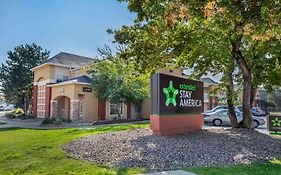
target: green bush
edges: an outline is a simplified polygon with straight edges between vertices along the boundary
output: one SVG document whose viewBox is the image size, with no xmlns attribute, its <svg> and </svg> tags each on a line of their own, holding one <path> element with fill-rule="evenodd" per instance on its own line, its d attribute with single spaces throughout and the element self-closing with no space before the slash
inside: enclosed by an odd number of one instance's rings
<svg viewBox="0 0 281 175">
<path fill-rule="evenodd" d="M 73 122 L 69 119 L 62 118 L 62 122 L 66 123 L 70 123 Z"/>
<path fill-rule="evenodd" d="M 6 112 L 5 115 L 5 117 L 10 118 L 15 118 L 15 114 L 11 112 Z"/>
<path fill-rule="evenodd" d="M 5 113 L 5 115 L 8 119 L 9 118 L 26 119 L 34 118 L 29 114 L 26 114 L 23 109 L 19 108 L 16 109 Z"/>
<path fill-rule="evenodd" d="M 41 125 L 51 124 L 60 125 L 62 124 L 63 120 L 57 117 L 53 117 L 51 118 L 46 118 L 42 121 Z"/>
<path fill-rule="evenodd" d="M 55 118 L 44 118 L 44 119 L 41 124 L 41 125 L 50 124 L 54 124 L 55 120 Z"/>
</svg>

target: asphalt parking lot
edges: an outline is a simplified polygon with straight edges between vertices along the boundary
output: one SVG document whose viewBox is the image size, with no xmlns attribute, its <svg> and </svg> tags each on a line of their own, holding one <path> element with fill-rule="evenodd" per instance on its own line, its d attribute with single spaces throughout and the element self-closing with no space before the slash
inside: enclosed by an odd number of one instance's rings
<svg viewBox="0 0 281 175">
<path fill-rule="evenodd" d="M 262 133 L 269 134 L 269 131 L 267 129 L 267 123 L 263 124 L 265 125 L 262 125 L 255 129 L 258 131 Z M 231 126 L 215 126 L 211 123 L 205 123 L 204 126 L 205 129 L 212 128 L 219 128 L 217 127 L 222 128 L 231 128 Z M 261 118 L 265 120 L 266 121 L 267 121 L 267 117 L 265 116 L 261 116 Z"/>
</svg>

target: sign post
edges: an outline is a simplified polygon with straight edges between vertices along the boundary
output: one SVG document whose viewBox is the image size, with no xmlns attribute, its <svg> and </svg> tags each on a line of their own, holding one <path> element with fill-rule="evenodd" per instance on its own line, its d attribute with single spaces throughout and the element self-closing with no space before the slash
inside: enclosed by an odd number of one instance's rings
<svg viewBox="0 0 281 175">
<path fill-rule="evenodd" d="M 199 81 L 190 80 L 183 78 L 158 73 L 151 76 L 151 113 L 150 118 L 151 128 L 154 135 L 170 135 L 194 131 L 201 130 L 204 123 L 203 112 L 204 108 L 203 91 L 203 83 Z"/>
</svg>

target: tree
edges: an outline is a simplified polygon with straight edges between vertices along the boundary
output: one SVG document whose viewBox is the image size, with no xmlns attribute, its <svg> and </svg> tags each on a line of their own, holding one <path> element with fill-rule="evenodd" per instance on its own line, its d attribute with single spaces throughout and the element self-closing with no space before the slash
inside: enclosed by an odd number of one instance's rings
<svg viewBox="0 0 281 175">
<path fill-rule="evenodd" d="M 127 48 L 125 55 L 135 59 L 141 69 L 153 66 L 165 66 L 166 63 L 174 63 L 175 65 L 193 68 L 198 76 L 206 74 L 208 72 L 215 74 L 219 72 L 223 72 L 229 82 L 227 86 L 230 105 L 232 105 L 233 87 L 232 79 L 233 69 L 238 68 L 241 75 L 241 82 L 243 86 L 243 119 L 236 127 L 250 128 L 252 122 L 251 111 L 251 101 L 253 98 L 255 90 L 260 84 L 270 88 L 273 84 L 281 84 L 273 79 L 281 76 L 280 67 L 280 43 L 281 36 L 280 32 L 281 12 L 280 5 L 281 1 L 243 0 L 228 1 L 222 0 L 213 1 L 211 0 L 205 0 L 201 1 L 193 0 L 188 1 L 182 0 L 175 1 L 171 0 L 154 1 L 130 0 L 123 0 L 127 2 L 129 10 L 138 14 L 133 26 L 123 26 L 120 30 L 108 32 L 115 34 L 115 41 L 128 47 Z M 229 110 L 234 109 L 229 106 Z"/>
<path fill-rule="evenodd" d="M 5 100 L 9 103 L 15 104 L 19 107 L 24 109 L 27 113 L 29 109 L 29 106 L 31 103 L 33 91 L 33 73 L 30 69 L 39 65 L 46 60 L 49 56 L 49 51 L 43 49 L 39 46 L 33 43 L 33 44 L 22 45 L 15 47 L 13 51 L 7 51 L 8 57 L 6 63 L 1 65 L 0 70 L 0 79 L 2 83 L 1 88 L 1 92 L 3 93 Z"/>
<path fill-rule="evenodd" d="M 107 58 L 94 64 L 92 67 L 88 68 L 88 72 L 91 72 L 92 76 L 92 86 L 96 93 L 97 98 L 101 101 L 109 101 L 112 103 L 116 104 L 116 109 L 119 119 L 121 116 L 121 107 L 122 103 L 129 104 L 127 103 L 132 103 L 140 107 L 142 103 L 145 99 L 149 98 L 149 76 L 146 74 L 139 74 L 133 69 L 131 64 L 127 61 L 122 59 L 117 56 L 112 56 L 111 54 L 107 54 L 107 56 L 103 55 Z"/>
<path fill-rule="evenodd" d="M 277 87 L 272 91 L 267 93 L 266 105 L 273 111 L 280 111 L 281 109 L 281 91 L 280 86 L 278 89 Z"/>
</svg>

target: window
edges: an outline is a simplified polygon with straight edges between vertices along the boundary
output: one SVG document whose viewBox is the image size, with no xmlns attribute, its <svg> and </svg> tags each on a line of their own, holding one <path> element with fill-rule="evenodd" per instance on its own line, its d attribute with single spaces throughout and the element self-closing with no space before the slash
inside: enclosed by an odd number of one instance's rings
<svg viewBox="0 0 281 175">
<path fill-rule="evenodd" d="M 37 98 L 37 115 L 38 117 L 43 118 L 45 114 L 45 85 L 38 85 Z"/>
<path fill-rule="evenodd" d="M 204 94 L 204 102 L 208 102 L 209 100 L 209 95 L 208 94 Z"/>
<path fill-rule="evenodd" d="M 117 105 L 113 103 L 110 103 L 110 115 L 118 115 L 117 112 Z M 123 105 L 119 106 L 121 107 L 121 116 L 123 112 L 122 113 L 123 109 Z"/>
<path fill-rule="evenodd" d="M 134 112 L 136 113 L 140 113 L 141 111 L 141 106 L 138 105 L 134 105 Z"/>
<path fill-rule="evenodd" d="M 56 75 L 56 81 L 59 82 L 65 81 L 69 79 L 69 77 L 68 76 L 60 75 Z"/>
<path fill-rule="evenodd" d="M 236 112 L 236 117 L 241 118 L 242 118 L 242 113 L 238 111 L 234 111 Z"/>
<path fill-rule="evenodd" d="M 221 117 L 228 117 L 228 112 L 226 111 L 224 111 L 220 113 Z"/>
</svg>

